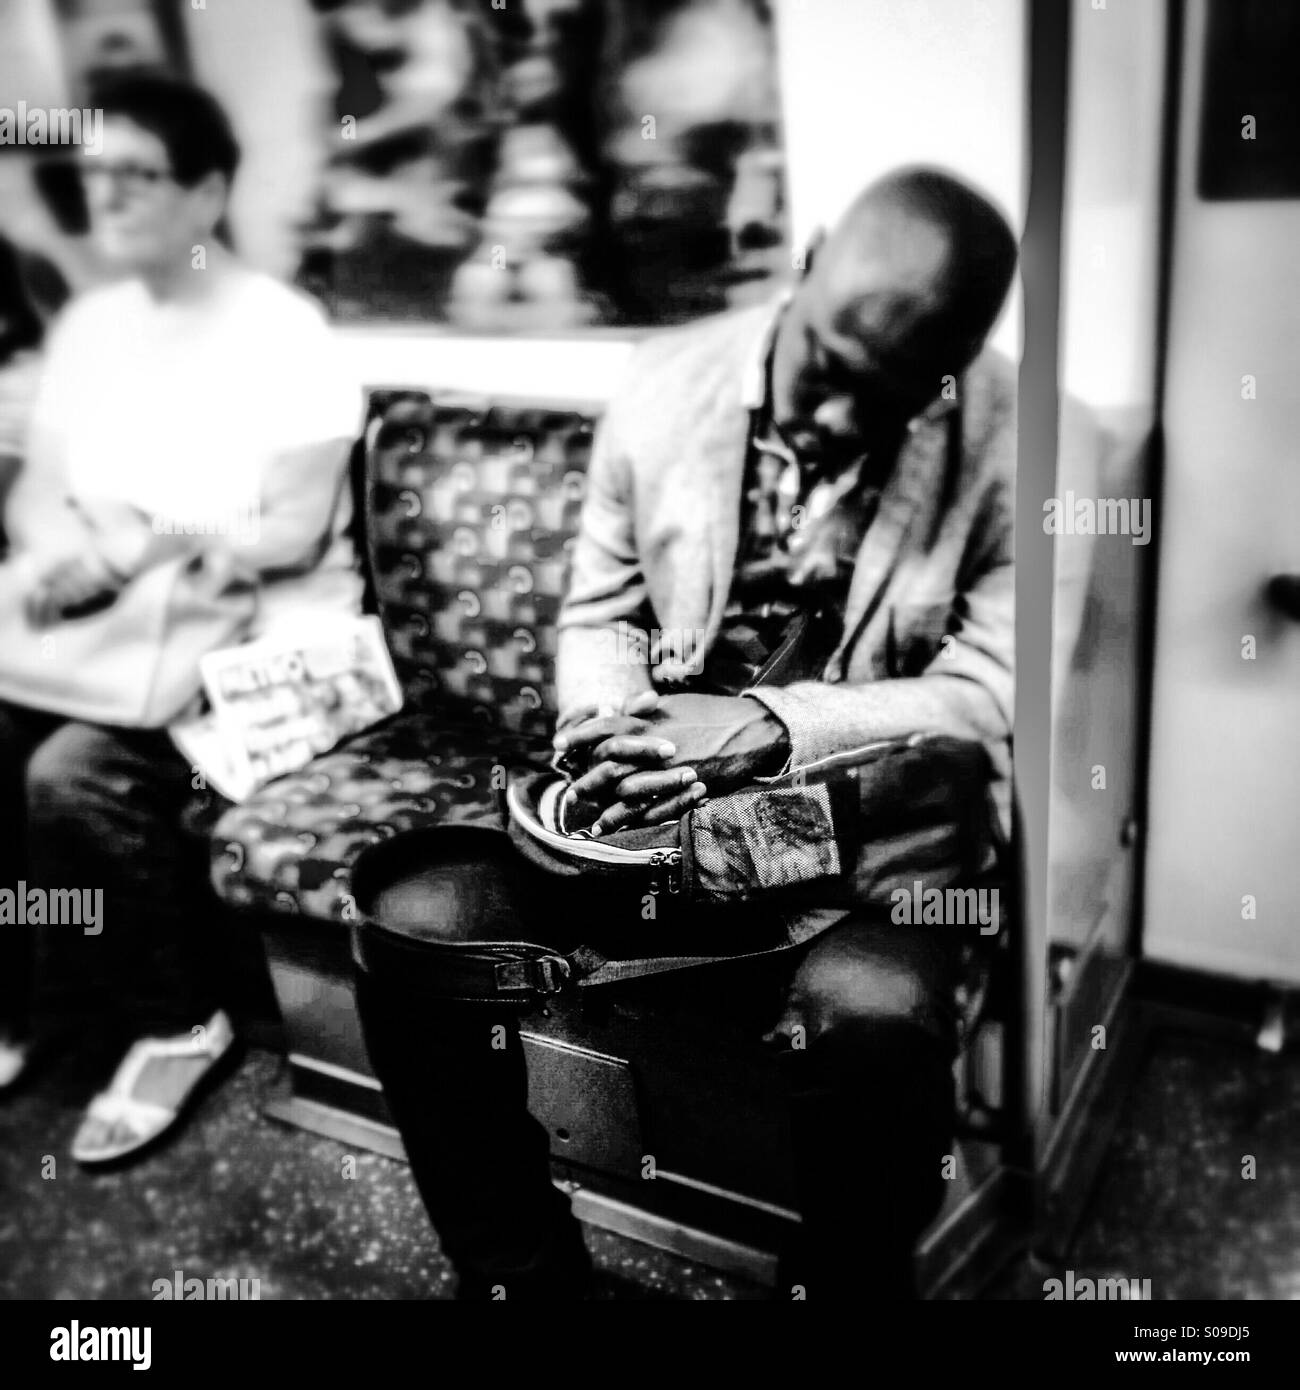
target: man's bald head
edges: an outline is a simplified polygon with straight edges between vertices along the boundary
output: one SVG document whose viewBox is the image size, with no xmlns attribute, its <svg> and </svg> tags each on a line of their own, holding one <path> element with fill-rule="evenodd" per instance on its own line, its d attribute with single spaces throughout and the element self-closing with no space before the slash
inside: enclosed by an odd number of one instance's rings
<svg viewBox="0 0 1300 1390">
<path fill-rule="evenodd" d="M 996 319 L 1011 284 L 1017 257 L 1015 238 L 1001 213 L 983 196 L 951 176 L 936 170 L 917 168 L 896 171 L 870 186 L 856 199 L 822 249 L 815 272 L 825 276 L 827 288 L 849 303 L 856 292 L 877 290 L 882 273 L 888 273 L 899 296 L 911 299 L 918 314 L 934 318 L 937 328 L 967 342 L 967 361 L 976 353 Z M 957 350 L 958 342 L 952 341 L 947 351 Z"/>
<path fill-rule="evenodd" d="M 918 412 L 939 393 L 943 376 L 960 374 L 979 351 L 1006 298 L 1016 263 L 1016 243 L 1006 220 L 985 198 L 947 173 L 920 168 L 899 170 L 865 189 L 815 255 L 779 329 L 773 365 L 773 398 L 778 420 L 798 449 L 811 456 L 859 450 L 868 436 L 893 428 Z"/>
</svg>

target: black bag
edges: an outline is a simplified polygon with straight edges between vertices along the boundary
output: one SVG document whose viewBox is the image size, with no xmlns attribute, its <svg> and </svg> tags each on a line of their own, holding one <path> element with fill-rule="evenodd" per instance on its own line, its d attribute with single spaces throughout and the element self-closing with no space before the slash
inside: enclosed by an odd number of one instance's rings
<svg viewBox="0 0 1300 1390">
<path fill-rule="evenodd" d="M 811 912 L 842 916 L 851 910 L 885 913 L 920 884 L 925 890 L 976 887 L 1005 865 L 1006 855 L 991 797 L 989 760 L 983 745 L 943 735 L 922 733 L 863 746 L 698 805 L 673 824 L 625 830 L 598 837 L 562 832 L 558 813 L 568 780 L 556 773 L 536 773 L 511 779 L 505 794 L 506 831 L 516 852 L 550 876 L 574 880 L 574 894 L 598 890 L 605 901 L 627 896 L 629 914 L 647 897 L 685 910 L 705 905 L 759 903 L 788 918 Z M 411 942 L 367 919 L 354 935 L 358 964 L 367 967 L 367 943 L 421 963 L 428 991 L 442 998 L 530 1004 L 570 987 L 591 986 L 791 949 L 796 938 L 740 953 L 610 959 L 586 943 L 566 952 L 523 941 Z M 353 872 L 353 892 L 365 919 L 379 886 L 410 855 L 401 836 L 364 853 Z"/>
<path fill-rule="evenodd" d="M 558 816 L 567 781 L 556 774 L 540 773 L 512 780 L 507 791 L 508 832 L 518 852 L 541 868 L 556 875 L 623 881 L 653 894 L 662 887 L 689 903 L 736 904 L 758 899 L 782 907 L 867 909 L 888 907 L 896 891 L 918 881 L 940 890 L 984 876 L 997 858 L 997 818 L 991 801 L 989 760 L 982 744 L 922 732 L 905 738 L 883 740 L 835 755 L 689 809 L 677 822 L 592 837 L 588 832 L 562 833 Z"/>
</svg>

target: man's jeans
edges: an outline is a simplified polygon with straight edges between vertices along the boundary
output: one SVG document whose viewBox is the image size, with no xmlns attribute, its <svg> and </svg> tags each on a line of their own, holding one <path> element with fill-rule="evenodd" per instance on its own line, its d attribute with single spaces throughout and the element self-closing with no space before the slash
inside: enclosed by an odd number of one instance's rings
<svg viewBox="0 0 1300 1390">
<path fill-rule="evenodd" d="M 723 1027 L 742 1030 L 787 1108 L 802 1217 L 798 1246 L 783 1257 L 778 1297 L 790 1298 L 799 1284 L 811 1300 L 914 1297 L 910 1263 L 915 1243 L 942 1203 L 942 1158 L 951 1151 L 954 1118 L 955 986 L 958 952 L 949 931 L 851 917 L 807 945 L 757 962 L 722 964 L 605 989 L 684 992 Z M 549 1181 L 547 1131 L 527 1112 L 527 1076 L 516 1011 L 489 1004 L 435 1003 L 420 995 L 405 951 L 401 968 L 358 973 L 358 998 L 368 1049 L 403 1139 L 423 1202 L 469 1297 L 502 1285 L 506 1298 L 573 1298 L 583 1287 L 585 1257 L 568 1201 Z M 492 849 L 464 850 L 385 894 L 375 914 L 389 929 L 415 939 L 524 939 L 567 947 L 601 929 L 601 905 L 583 890 L 563 889 L 486 836 Z M 737 933 L 747 926 L 742 913 L 729 924 Z M 637 1065 L 652 1070 L 654 1058 L 641 1056 Z M 591 941 L 608 955 L 609 941 Z"/>
<path fill-rule="evenodd" d="M 104 728 L 65 720 L 41 711 L 0 703 L 0 888 L 102 890 L 102 913 L 93 934 L 76 924 L 48 922 L 39 926 L 0 925 L 0 1030 L 41 1035 L 90 1026 L 109 1066 L 119 1060 L 113 1049 L 141 1035 L 184 1032 L 209 1017 L 216 1005 L 217 960 L 212 936 L 216 900 L 208 883 L 206 842 L 182 827 L 182 815 L 193 798 L 192 771 L 164 732 Z"/>
</svg>

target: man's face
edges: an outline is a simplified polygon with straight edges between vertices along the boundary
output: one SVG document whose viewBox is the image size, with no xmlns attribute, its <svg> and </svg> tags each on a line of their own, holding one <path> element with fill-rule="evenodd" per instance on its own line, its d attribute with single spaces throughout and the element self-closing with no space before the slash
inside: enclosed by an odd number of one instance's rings
<svg viewBox="0 0 1300 1390">
<path fill-rule="evenodd" d="M 947 341 L 937 326 L 948 247 L 942 233 L 926 224 L 889 217 L 868 228 L 859 228 L 850 244 L 842 231 L 828 242 L 794 295 L 778 327 L 772 366 L 772 397 L 775 422 L 792 448 L 808 465 L 831 473 L 899 429 L 938 395 L 943 375 L 963 369 L 968 348 Z"/>
<path fill-rule="evenodd" d="M 214 172 L 189 189 L 178 184 L 173 176 L 166 147 L 161 138 L 121 117 L 107 117 L 104 122 L 102 153 L 84 158 L 81 169 L 94 239 L 106 262 L 117 269 L 139 272 L 162 268 L 190 258 L 192 247 L 209 239 L 224 206 L 225 179 Z"/>
</svg>

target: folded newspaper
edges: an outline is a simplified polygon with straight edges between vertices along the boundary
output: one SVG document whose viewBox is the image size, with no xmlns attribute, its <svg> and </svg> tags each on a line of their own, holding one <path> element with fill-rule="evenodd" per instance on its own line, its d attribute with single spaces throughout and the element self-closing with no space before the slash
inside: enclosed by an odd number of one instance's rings
<svg viewBox="0 0 1300 1390">
<path fill-rule="evenodd" d="M 185 756 L 220 793 L 235 801 L 242 800 L 268 781 L 299 768 L 348 737 L 399 711 L 403 698 L 378 617 L 370 616 L 339 620 L 208 654 L 201 660 L 201 671 L 211 708 L 206 713 L 171 727 L 172 737 Z"/>
</svg>

